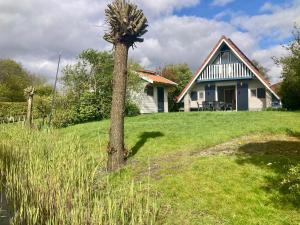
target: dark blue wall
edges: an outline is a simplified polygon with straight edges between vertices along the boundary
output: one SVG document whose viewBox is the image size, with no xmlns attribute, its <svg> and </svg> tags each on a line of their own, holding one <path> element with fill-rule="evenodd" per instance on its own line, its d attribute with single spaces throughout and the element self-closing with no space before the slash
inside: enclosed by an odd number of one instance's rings
<svg viewBox="0 0 300 225">
<path fill-rule="evenodd" d="M 241 86 L 241 82 L 238 82 L 237 87 L 237 110 L 242 111 L 248 110 L 248 83 L 244 82 L 243 81 Z"/>
<path fill-rule="evenodd" d="M 215 99 L 215 85 L 205 85 L 205 101 L 215 101 L 216 97 Z"/>
</svg>

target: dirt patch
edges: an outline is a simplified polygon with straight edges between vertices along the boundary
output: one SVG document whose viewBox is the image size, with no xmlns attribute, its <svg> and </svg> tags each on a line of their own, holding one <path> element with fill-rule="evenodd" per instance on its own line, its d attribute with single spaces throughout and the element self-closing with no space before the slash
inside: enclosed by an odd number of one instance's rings
<svg viewBox="0 0 300 225">
<path fill-rule="evenodd" d="M 202 149 L 194 151 L 188 152 L 177 152 L 179 153 L 164 155 L 166 156 L 152 158 L 149 162 L 147 169 L 145 169 L 145 166 L 141 166 L 138 161 L 134 160 L 129 161 L 128 164 L 135 168 L 135 171 L 139 171 L 137 177 L 142 179 L 149 174 L 153 178 L 160 179 L 161 175 L 161 171 L 165 171 L 163 176 L 169 176 L 167 171 L 171 171 L 183 169 L 194 159 L 201 157 L 205 157 L 225 155 L 231 155 L 254 154 L 266 154 L 260 149 L 253 149 L 247 152 L 243 152 L 239 151 L 241 147 L 252 143 L 261 144 L 273 141 L 279 142 L 279 141 L 299 143 L 299 150 L 300 148 L 300 141 L 299 137 L 295 137 L 286 135 L 251 135 L 249 136 L 244 136 L 206 149 Z"/>
</svg>

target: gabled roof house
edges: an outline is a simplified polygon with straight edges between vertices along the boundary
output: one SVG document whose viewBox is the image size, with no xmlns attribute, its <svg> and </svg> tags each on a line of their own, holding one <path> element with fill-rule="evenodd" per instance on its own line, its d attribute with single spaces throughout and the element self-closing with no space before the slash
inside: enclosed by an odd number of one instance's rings
<svg viewBox="0 0 300 225">
<path fill-rule="evenodd" d="M 220 107 L 222 105 L 225 109 L 238 110 L 261 110 L 268 107 L 271 107 L 274 102 L 280 103 L 280 98 L 271 87 L 271 85 L 268 81 L 253 64 L 248 58 L 229 38 L 222 36 L 216 45 L 212 50 L 206 59 L 184 89 L 178 97 L 177 102 L 184 102 L 184 111 L 189 111 L 196 108 L 203 107 L 206 105 L 216 106 Z"/>
</svg>

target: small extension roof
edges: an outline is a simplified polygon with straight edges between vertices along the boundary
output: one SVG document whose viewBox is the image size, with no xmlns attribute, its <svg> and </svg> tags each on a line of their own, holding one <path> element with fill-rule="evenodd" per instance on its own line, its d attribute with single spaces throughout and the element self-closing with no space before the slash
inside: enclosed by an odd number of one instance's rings
<svg viewBox="0 0 300 225">
<path fill-rule="evenodd" d="M 269 82 L 260 72 L 255 66 L 241 50 L 234 44 L 232 40 L 223 35 L 217 43 L 203 63 L 191 79 L 187 85 L 181 93 L 177 98 L 177 102 L 180 102 L 184 96 L 198 77 L 202 72 L 210 61 L 217 51 L 222 45 L 224 43 L 230 48 L 232 52 L 234 52 L 237 56 L 253 73 L 266 87 L 271 93 L 279 99 L 281 98 L 274 92 L 275 91 L 271 88 L 271 84 Z"/>
<path fill-rule="evenodd" d="M 178 84 L 174 82 L 161 76 L 155 72 L 147 70 L 139 70 L 137 72 L 141 78 L 150 83 L 154 83 L 166 85 L 176 85 Z"/>
</svg>

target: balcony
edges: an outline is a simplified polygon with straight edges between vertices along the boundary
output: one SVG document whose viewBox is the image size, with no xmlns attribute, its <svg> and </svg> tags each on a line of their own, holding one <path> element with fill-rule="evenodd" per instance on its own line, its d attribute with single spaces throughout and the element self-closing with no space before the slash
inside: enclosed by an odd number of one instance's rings
<svg viewBox="0 0 300 225">
<path fill-rule="evenodd" d="M 229 64 L 210 65 L 206 67 L 197 80 L 199 82 L 204 81 L 225 80 L 245 79 L 249 79 L 252 78 L 253 74 L 244 64 L 240 63 L 231 63 Z"/>
</svg>

